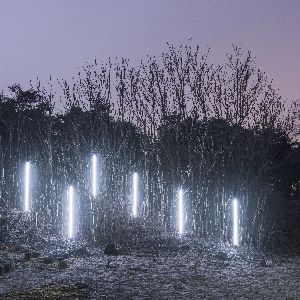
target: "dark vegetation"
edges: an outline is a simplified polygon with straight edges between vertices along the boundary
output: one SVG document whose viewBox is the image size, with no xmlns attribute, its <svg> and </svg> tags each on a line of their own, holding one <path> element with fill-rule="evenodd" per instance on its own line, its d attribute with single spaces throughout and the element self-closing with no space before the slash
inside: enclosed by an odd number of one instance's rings
<svg viewBox="0 0 300 300">
<path fill-rule="evenodd" d="M 55 107 L 57 96 L 51 88 L 47 91 L 38 85 L 25 92 L 18 84 L 11 87 L 12 96 L 2 96 L 0 100 L 0 184 L 1 232 L 0 241 L 7 242 L 17 239 L 30 242 L 32 228 L 58 236 L 64 234 L 66 191 L 68 184 L 73 184 L 76 188 L 79 211 L 78 235 L 96 243 L 103 241 L 113 243 L 121 241 L 125 229 L 130 227 L 130 190 L 132 173 L 136 171 L 140 174 L 140 197 L 143 201 L 139 208 L 139 215 L 167 232 L 176 232 L 176 204 L 178 188 L 182 187 L 185 191 L 185 203 L 187 210 L 187 223 L 186 232 L 195 236 L 225 242 L 231 239 L 230 201 L 234 197 L 239 199 L 242 209 L 241 216 L 242 244 L 264 248 L 295 244 L 300 234 L 300 144 L 293 137 L 297 132 L 299 113 L 288 108 L 265 74 L 256 66 L 250 53 L 245 53 L 235 47 L 223 66 L 208 63 L 208 53 L 202 54 L 188 46 L 176 49 L 171 45 L 161 58 L 150 58 L 137 67 L 132 67 L 126 59 L 100 64 L 96 61 L 81 68 L 71 83 L 61 82 L 65 107 L 64 112 L 58 112 Z M 34 165 L 33 213 L 25 215 L 16 210 L 22 210 L 23 162 L 30 160 Z M 90 161 L 92 153 L 98 153 L 101 161 L 100 190 L 98 198 L 92 197 L 90 191 Z M 13 230 L 9 221 L 12 215 L 23 220 L 28 226 Z"/>
</svg>

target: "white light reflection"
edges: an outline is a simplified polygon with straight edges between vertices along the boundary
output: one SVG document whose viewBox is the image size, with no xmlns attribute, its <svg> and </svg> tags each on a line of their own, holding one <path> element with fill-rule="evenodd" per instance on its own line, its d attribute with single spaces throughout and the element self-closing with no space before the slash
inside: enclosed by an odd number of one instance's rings
<svg viewBox="0 0 300 300">
<path fill-rule="evenodd" d="M 137 217 L 138 213 L 138 174 L 136 172 L 133 174 L 132 181 L 132 215 L 133 217 Z"/>
<path fill-rule="evenodd" d="M 25 164 L 24 173 L 24 210 L 25 212 L 29 212 L 30 210 L 30 188 L 31 182 L 30 178 L 31 174 L 31 166 L 30 162 L 26 162 Z"/>
</svg>

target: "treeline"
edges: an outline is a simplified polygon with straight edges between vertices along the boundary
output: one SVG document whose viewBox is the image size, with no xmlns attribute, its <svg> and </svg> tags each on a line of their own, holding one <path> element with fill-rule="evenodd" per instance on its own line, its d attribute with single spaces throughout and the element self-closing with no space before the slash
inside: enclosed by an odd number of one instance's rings
<svg viewBox="0 0 300 300">
<path fill-rule="evenodd" d="M 1 171 L 0 206 L 8 210 L 22 207 L 22 169 L 25 161 L 30 160 L 34 165 L 35 175 L 33 197 L 33 206 L 36 213 L 47 215 L 49 222 L 62 228 L 67 185 L 73 184 L 77 190 L 80 215 L 80 233 L 97 241 L 105 235 L 115 236 L 120 226 L 126 225 L 130 215 L 131 177 L 134 171 L 140 174 L 140 200 L 139 214 L 162 225 L 168 231 L 176 231 L 177 217 L 177 194 L 180 187 L 184 189 L 187 224 L 186 231 L 201 236 L 226 241 L 231 239 L 231 200 L 235 197 L 239 199 L 242 208 L 240 221 L 243 243 L 264 246 L 286 234 L 297 233 L 296 229 L 300 222 L 295 211 L 299 210 L 300 152 L 299 144 L 290 140 L 294 130 L 295 115 L 289 109 L 266 76 L 255 64 L 250 52 L 244 53 L 235 46 L 223 66 L 208 63 L 208 53 L 201 54 L 198 48 L 169 46 L 168 51 L 159 58 L 150 58 L 136 67 L 130 66 L 129 61 L 124 59 L 100 64 L 96 61 L 81 68 L 71 83 L 60 81 L 65 101 L 65 112 L 57 113 L 54 105 L 57 101 L 51 89 L 47 91 L 39 86 L 24 92 L 19 85 L 10 86 L 13 96 L 9 97 L 2 96 L 0 103 L 0 167 Z M 97 153 L 100 159 L 99 197 L 91 197 L 90 178 L 91 153 Z"/>
</svg>

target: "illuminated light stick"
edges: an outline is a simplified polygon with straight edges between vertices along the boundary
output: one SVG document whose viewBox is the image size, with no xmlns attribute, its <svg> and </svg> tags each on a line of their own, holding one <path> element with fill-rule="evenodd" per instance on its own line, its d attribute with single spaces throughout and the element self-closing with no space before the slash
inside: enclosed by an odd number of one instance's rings
<svg viewBox="0 0 300 300">
<path fill-rule="evenodd" d="M 232 206 L 233 230 L 233 234 L 232 239 L 234 247 L 235 246 L 239 246 L 239 206 L 238 201 L 237 199 L 233 199 Z"/>
<path fill-rule="evenodd" d="M 92 159 L 92 196 L 95 197 L 96 197 L 98 192 L 97 183 L 97 166 L 98 162 L 97 155 L 95 154 L 93 154 Z"/>
<path fill-rule="evenodd" d="M 184 194 L 182 189 L 180 189 L 178 193 L 178 232 L 181 236 L 184 232 Z"/>
<path fill-rule="evenodd" d="M 73 186 L 69 186 L 68 191 L 68 195 L 67 216 L 67 230 L 68 238 L 71 239 L 74 237 L 74 190 Z"/>
<path fill-rule="evenodd" d="M 25 164 L 24 175 L 24 210 L 25 212 L 29 212 L 30 210 L 30 188 L 31 182 L 30 178 L 31 174 L 31 166 L 30 162 L 26 162 Z"/>
<path fill-rule="evenodd" d="M 92 181 L 91 188 L 92 195 L 95 199 L 98 195 L 97 175 L 98 169 L 98 158 L 96 154 L 93 154 L 92 156 L 91 169 L 91 183 Z M 90 207 L 92 214 L 92 229 L 94 240 L 95 238 L 94 230 L 95 228 L 95 217 L 93 205 L 93 201 L 90 202 Z"/>
<path fill-rule="evenodd" d="M 132 215 L 133 217 L 137 217 L 138 213 L 138 174 L 136 172 L 133 174 L 132 181 Z"/>
</svg>

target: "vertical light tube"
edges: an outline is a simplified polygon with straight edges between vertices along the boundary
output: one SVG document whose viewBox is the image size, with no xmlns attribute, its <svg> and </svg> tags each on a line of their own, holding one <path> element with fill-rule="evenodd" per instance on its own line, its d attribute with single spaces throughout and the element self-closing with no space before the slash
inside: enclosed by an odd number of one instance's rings
<svg viewBox="0 0 300 300">
<path fill-rule="evenodd" d="M 138 213 L 138 174 L 136 172 L 133 174 L 132 181 L 132 215 L 133 217 L 137 217 Z"/>
<path fill-rule="evenodd" d="M 183 191 L 181 188 L 178 193 L 178 232 L 181 236 L 184 232 L 184 196 Z"/>
<path fill-rule="evenodd" d="M 233 199 L 232 205 L 233 229 L 233 236 L 232 238 L 234 247 L 239 245 L 239 206 L 238 201 L 237 199 Z"/>
<path fill-rule="evenodd" d="M 97 184 L 97 166 L 98 162 L 97 155 L 95 154 L 93 154 L 92 159 L 92 196 L 95 197 L 96 197 L 98 193 Z"/>
<path fill-rule="evenodd" d="M 74 237 L 74 190 L 73 186 L 69 186 L 68 193 L 68 203 L 67 210 L 68 214 L 67 218 L 67 230 L 68 238 L 70 239 Z"/>
<path fill-rule="evenodd" d="M 29 212 L 30 210 L 30 187 L 31 183 L 30 179 L 31 173 L 31 166 L 30 162 L 26 162 L 25 164 L 24 173 L 24 210 L 25 212 Z"/>
</svg>

